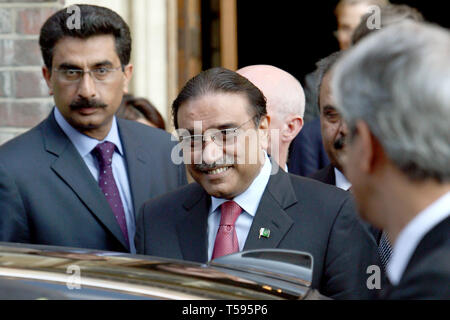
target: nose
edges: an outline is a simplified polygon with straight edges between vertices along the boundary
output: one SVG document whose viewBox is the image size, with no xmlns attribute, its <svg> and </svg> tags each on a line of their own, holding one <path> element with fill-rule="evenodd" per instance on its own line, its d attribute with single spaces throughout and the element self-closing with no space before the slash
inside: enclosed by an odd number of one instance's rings
<svg viewBox="0 0 450 320">
<path fill-rule="evenodd" d="M 89 73 L 84 73 L 78 85 L 78 95 L 81 97 L 88 99 L 92 98 L 96 96 L 96 87 L 92 77 Z"/>
<path fill-rule="evenodd" d="M 342 136 L 346 136 L 348 133 L 348 127 L 345 121 L 341 117 L 340 121 L 340 125 L 339 132 L 340 132 Z"/>
<path fill-rule="evenodd" d="M 222 147 L 220 147 L 209 138 L 208 141 L 205 141 L 205 145 L 203 149 L 202 154 L 203 162 L 207 164 L 212 164 L 222 159 L 223 155 L 223 151 Z"/>
</svg>

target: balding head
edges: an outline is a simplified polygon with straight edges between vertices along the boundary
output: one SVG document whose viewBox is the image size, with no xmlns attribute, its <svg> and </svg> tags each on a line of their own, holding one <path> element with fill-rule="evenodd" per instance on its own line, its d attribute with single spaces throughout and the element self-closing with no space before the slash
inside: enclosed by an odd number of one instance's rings
<svg viewBox="0 0 450 320">
<path fill-rule="evenodd" d="M 252 65 L 237 70 L 237 72 L 248 79 L 262 91 L 267 100 L 267 110 L 270 115 L 277 113 L 280 115 L 285 116 L 289 114 L 295 114 L 303 117 L 305 106 L 305 98 L 302 86 L 297 79 L 287 72 L 274 66 L 266 65 Z"/>
<path fill-rule="evenodd" d="M 298 80 L 286 71 L 270 65 L 252 65 L 237 70 L 237 72 L 248 79 L 257 87 L 262 91 L 267 101 L 267 112 L 270 119 L 270 124 L 269 128 L 273 132 L 279 135 L 279 150 L 280 156 L 278 162 L 283 169 L 287 159 L 288 148 L 291 142 L 302 128 L 305 105 L 305 97 L 302 86 Z M 277 156 L 269 149 L 269 151 L 276 160 Z M 271 141 L 272 146 L 275 141 Z"/>
</svg>

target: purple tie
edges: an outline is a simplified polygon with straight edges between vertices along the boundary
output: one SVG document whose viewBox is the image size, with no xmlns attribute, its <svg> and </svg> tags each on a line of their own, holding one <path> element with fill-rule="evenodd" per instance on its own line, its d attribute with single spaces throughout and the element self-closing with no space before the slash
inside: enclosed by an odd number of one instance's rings
<svg viewBox="0 0 450 320">
<path fill-rule="evenodd" d="M 98 181 L 99 185 L 107 200 L 123 233 L 127 244 L 129 243 L 125 214 L 123 206 L 117 186 L 114 177 L 112 169 L 112 159 L 115 147 L 114 143 L 108 142 L 104 142 L 99 144 L 93 149 L 92 154 L 97 158 L 99 165 L 99 170 L 100 172 Z"/>
</svg>

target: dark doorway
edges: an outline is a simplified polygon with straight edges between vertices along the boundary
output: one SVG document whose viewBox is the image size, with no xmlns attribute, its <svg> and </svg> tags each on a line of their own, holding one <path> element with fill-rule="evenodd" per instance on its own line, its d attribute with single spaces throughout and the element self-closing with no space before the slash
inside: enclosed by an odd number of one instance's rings
<svg viewBox="0 0 450 320">
<path fill-rule="evenodd" d="M 237 0 L 238 30 L 238 60 L 239 68 L 247 65 L 258 64 L 271 64 L 288 71 L 304 84 L 304 76 L 315 69 L 315 62 L 339 49 L 338 44 L 333 34 L 336 29 L 336 20 L 334 14 L 334 9 L 338 1 L 331 0 L 298 1 L 278 0 Z M 407 4 L 418 9 L 428 21 L 434 22 L 446 27 L 450 27 L 449 19 L 445 17 L 446 9 L 437 5 L 438 1 L 409 0 L 401 1 L 395 0 L 391 3 L 401 4 Z"/>
</svg>

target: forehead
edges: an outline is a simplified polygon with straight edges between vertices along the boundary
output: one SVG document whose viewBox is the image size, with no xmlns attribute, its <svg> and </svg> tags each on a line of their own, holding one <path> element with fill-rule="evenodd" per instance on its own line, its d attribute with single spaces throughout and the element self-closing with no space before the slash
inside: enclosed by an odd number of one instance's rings
<svg viewBox="0 0 450 320">
<path fill-rule="evenodd" d="M 252 117 L 251 110 L 248 99 L 244 93 L 231 93 L 215 92 L 213 93 L 207 93 L 198 97 L 190 99 L 180 105 L 177 116 L 178 122 L 180 128 L 193 128 L 193 121 L 202 121 L 203 127 L 206 129 L 219 127 L 226 124 L 232 125 L 233 124 L 238 125 Z"/>
<path fill-rule="evenodd" d="M 115 46 L 115 40 L 113 35 L 97 35 L 84 39 L 72 37 L 65 37 L 59 40 L 56 44 L 53 51 L 53 64 L 56 66 L 62 63 L 68 63 L 81 66 L 87 66 L 95 64 L 102 61 L 109 61 L 113 63 L 121 62 L 117 54 Z"/>
<path fill-rule="evenodd" d="M 361 17 L 365 14 L 369 12 L 370 5 L 366 3 L 355 3 L 357 4 L 353 4 L 343 5 L 341 9 L 338 14 L 338 22 L 341 24 L 356 26 L 359 24 Z"/>
</svg>

